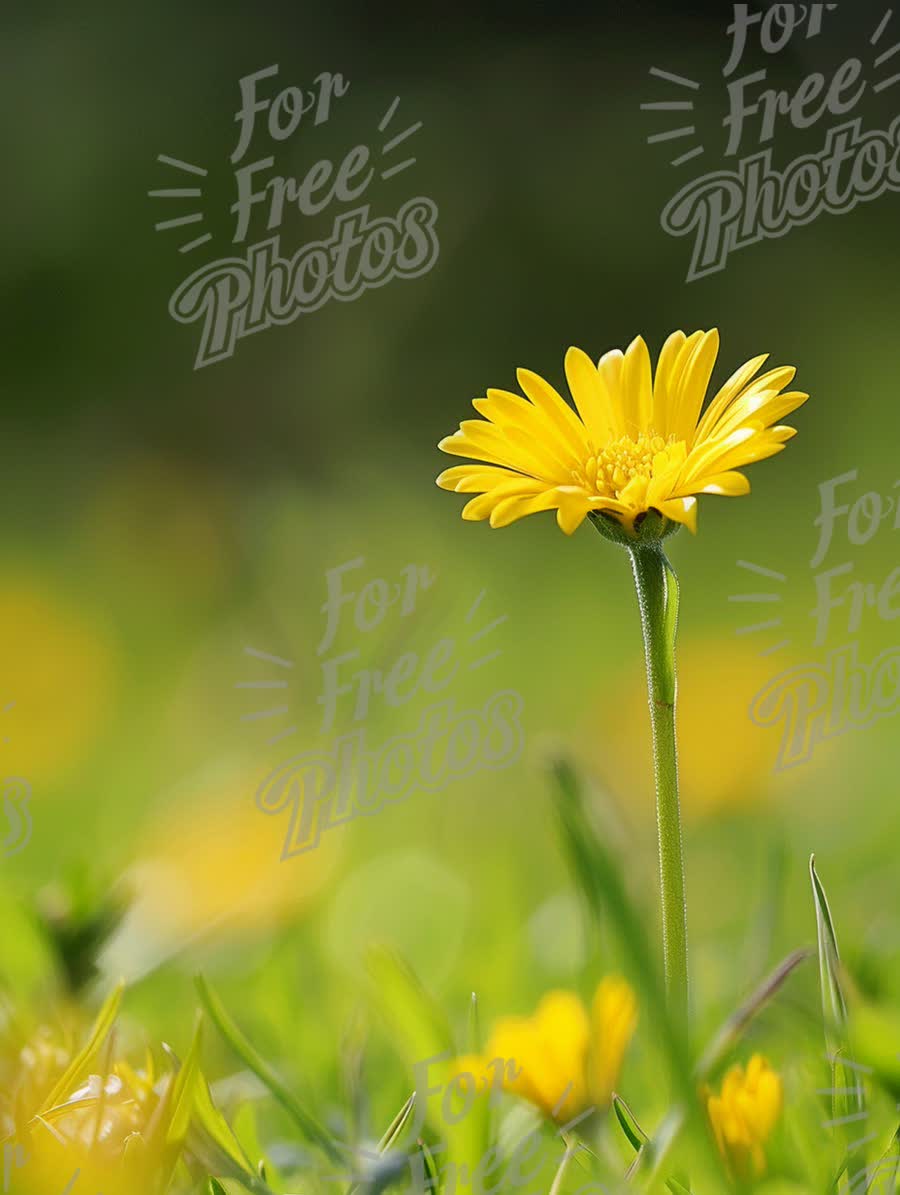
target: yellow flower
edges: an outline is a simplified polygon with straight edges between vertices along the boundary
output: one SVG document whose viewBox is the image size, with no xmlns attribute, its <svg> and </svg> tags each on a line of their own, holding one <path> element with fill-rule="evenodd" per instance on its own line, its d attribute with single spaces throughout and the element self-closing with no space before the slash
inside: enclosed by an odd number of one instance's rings
<svg viewBox="0 0 900 1195">
<path fill-rule="evenodd" d="M 77 1052 L 73 1037 L 42 1028 L 14 1055 L 0 1065 L 8 1085 L 0 1101 L 0 1138 L 7 1142 L 7 1156 L 15 1167 L 13 1190 L 23 1195 L 42 1195 L 63 1190 L 78 1171 L 78 1187 L 111 1195 L 148 1195 L 155 1190 L 164 1160 L 164 1133 L 168 1120 L 166 1093 L 173 1075 L 156 1073 L 149 1052 L 143 1069 L 132 1069 L 124 1060 L 109 1056 L 113 1038 L 102 1048 L 107 1058 L 96 1057 L 93 1064 L 106 1072 L 88 1074 L 54 1099 L 52 1108 L 46 1104 Z"/>
<path fill-rule="evenodd" d="M 106 949 L 103 966 L 111 974 L 137 975 L 187 944 L 206 937 L 233 938 L 254 937 L 296 918 L 322 888 L 333 868 L 341 846 L 338 836 L 287 862 L 280 861 L 285 830 L 281 821 L 261 813 L 251 799 L 258 780 L 250 773 L 238 773 L 238 780 L 204 779 L 204 792 L 192 783 L 165 807 L 153 814 L 144 831 L 141 855 L 127 876 L 133 899 L 127 915 Z"/>
<path fill-rule="evenodd" d="M 735 1176 L 744 1179 L 762 1176 L 766 1169 L 765 1147 L 781 1114 L 783 1103 L 783 1087 L 781 1078 L 761 1055 L 755 1053 L 745 1071 L 742 1065 L 733 1065 L 724 1078 L 720 1097 L 710 1094 L 707 1098 L 707 1111 L 720 1152 Z"/>
<path fill-rule="evenodd" d="M 627 1049 L 637 1025 L 637 1001 L 629 984 L 618 976 L 604 977 L 596 991 L 589 1014 L 576 994 L 560 990 L 545 994 L 532 1017 L 505 1017 L 494 1025 L 485 1051 L 484 1064 L 496 1077 L 502 1075 L 502 1088 L 528 1100 L 560 1124 L 593 1107 L 607 1108 Z"/>
<path fill-rule="evenodd" d="M 54 593 L 49 583 L 32 576 L 4 571 L 0 578 L 0 674 L 3 678 L 0 694 L 0 739 L 4 740 L 3 773 L 21 776 L 39 790 L 62 779 L 87 756 L 113 714 L 117 667 L 113 646 L 102 629 L 87 613 Z"/>
<path fill-rule="evenodd" d="M 808 395 L 799 391 L 781 392 L 796 374 L 792 367 L 780 367 L 756 377 L 767 356 L 755 357 L 735 372 L 700 415 L 718 350 L 718 331 L 672 332 L 661 349 L 654 379 L 645 340 L 638 336 L 625 351 L 607 351 L 596 366 L 582 349 L 569 348 L 564 367 L 575 410 L 544 379 L 525 369 L 516 374 L 526 398 L 497 389 L 472 403 L 485 420 L 467 420 L 438 446 L 445 452 L 486 463 L 449 467 L 436 480 L 443 489 L 476 494 L 463 509 L 464 520 L 489 520 L 492 527 L 504 526 L 526 515 L 556 508 L 559 528 L 571 535 L 589 514 L 604 512 L 634 536 L 643 516 L 653 509 L 669 520 L 695 530 L 698 493 L 740 495 L 749 492 L 749 481 L 736 469 L 781 451 L 796 430 L 776 422 L 806 401 Z"/>
<path fill-rule="evenodd" d="M 119 1046 L 126 1031 L 117 1020 L 124 987 L 119 983 L 107 997 L 90 1028 L 81 1009 L 63 1000 L 51 1008 L 53 1026 L 24 1027 L 27 1012 L 0 1019 L 0 1161 L 12 1195 L 53 1195 L 73 1188 L 88 1195 L 164 1195 L 181 1172 L 203 1166 L 213 1174 L 250 1175 L 250 1163 L 215 1104 L 207 1082 L 197 1063 L 198 1036 L 180 1069 L 165 1060 L 161 1070 L 148 1047 L 142 1066 L 131 1066 Z"/>
<path fill-rule="evenodd" d="M 748 713 L 755 696 L 772 678 L 772 660 L 760 656 L 758 648 L 721 634 L 687 640 L 680 649 L 678 668 L 678 762 L 681 810 L 687 819 L 699 819 L 732 810 L 750 809 L 764 805 L 771 793 L 778 744 L 766 729 L 755 724 Z M 584 749 L 592 764 L 621 796 L 653 788 L 653 765 L 646 753 L 645 720 L 647 707 L 646 679 L 632 668 L 630 660 L 628 669 L 613 678 L 608 690 L 591 709 L 583 724 Z M 722 686 L 721 665 L 728 658 L 728 686 Z"/>
</svg>

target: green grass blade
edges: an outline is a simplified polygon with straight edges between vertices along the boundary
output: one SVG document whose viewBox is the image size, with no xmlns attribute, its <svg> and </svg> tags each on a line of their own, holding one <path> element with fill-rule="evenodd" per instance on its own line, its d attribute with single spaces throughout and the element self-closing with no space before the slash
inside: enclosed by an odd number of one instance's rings
<svg viewBox="0 0 900 1195">
<path fill-rule="evenodd" d="M 396 1115 L 378 1144 L 378 1153 L 385 1153 L 399 1140 L 412 1115 L 416 1101 L 416 1093 L 413 1092 Z"/>
<path fill-rule="evenodd" d="M 432 1153 L 427 1144 L 420 1141 L 419 1145 L 423 1160 L 425 1180 L 424 1186 L 426 1191 L 438 1191 L 438 1168 Z"/>
<path fill-rule="evenodd" d="M 171 1094 L 168 1103 L 168 1114 L 161 1152 L 162 1190 L 167 1190 L 171 1183 L 191 1125 L 195 1086 L 199 1072 L 201 1033 L 201 1023 L 198 1019 L 191 1044 L 186 1058 L 172 1081 Z"/>
<path fill-rule="evenodd" d="M 223 1115 L 214 1103 L 206 1078 L 201 1071 L 198 1075 L 195 1090 L 193 1117 L 196 1128 L 205 1135 L 216 1150 L 243 1173 L 252 1173 L 252 1163 Z"/>
<path fill-rule="evenodd" d="M 476 1055 L 480 1055 L 483 1047 L 478 1000 L 477 994 L 472 991 L 470 1000 L 467 1033 L 467 1046 L 470 1053 Z"/>
<path fill-rule="evenodd" d="M 386 1154 L 400 1138 L 414 1111 L 417 1093 L 413 1092 L 393 1119 L 378 1144 L 377 1150 L 380 1155 Z M 348 1189 L 347 1195 L 352 1195 L 361 1188 L 359 1183 L 352 1183 Z"/>
<path fill-rule="evenodd" d="M 443 1011 L 407 963 L 394 952 L 384 947 L 375 947 L 368 953 L 368 967 L 377 995 L 378 1004 L 404 1057 L 416 1070 L 415 1081 L 426 1080 L 438 1092 L 426 1101 L 423 1091 L 418 1094 L 417 1120 L 423 1120 L 431 1125 L 445 1146 L 447 1165 L 472 1172 L 487 1149 L 490 1129 L 490 1102 L 485 1094 L 476 1098 L 467 1114 L 460 1119 L 444 1119 L 444 1094 L 455 1073 L 454 1062 L 458 1053 L 450 1025 Z"/>
<path fill-rule="evenodd" d="M 602 924 L 605 915 L 616 930 L 626 956 L 634 983 L 648 1006 L 649 1023 L 656 1028 L 666 1055 L 675 1088 L 693 1104 L 695 1095 L 690 1077 L 691 1070 L 687 1043 L 681 1035 L 675 1032 L 667 1009 L 661 975 L 652 958 L 641 915 L 635 909 L 627 893 L 621 868 L 594 830 L 586 814 L 581 782 L 569 760 L 558 756 L 552 763 L 552 771 L 557 787 L 556 811 L 563 843 L 576 879 L 595 918 Z"/>
<path fill-rule="evenodd" d="M 812 951 L 805 949 L 798 949 L 793 952 L 774 969 L 744 1003 L 727 1019 L 702 1055 L 695 1072 L 698 1080 L 703 1080 L 716 1068 L 741 1037 L 748 1026 L 768 1002 L 775 996 L 799 965 L 811 957 Z"/>
<path fill-rule="evenodd" d="M 810 859 L 810 872 L 816 912 L 821 994 L 827 1044 L 832 1053 L 844 1045 L 843 1031 L 847 1020 L 847 1009 L 840 978 L 840 958 L 834 925 L 826 894 L 817 874 L 814 854 Z"/>
<path fill-rule="evenodd" d="M 569 760 L 559 757 L 551 765 L 557 788 L 556 810 L 564 846 L 577 882 L 598 925 L 606 918 L 616 932 L 626 957 L 627 967 L 642 1002 L 642 1015 L 655 1031 L 669 1069 L 673 1103 L 659 1128 L 640 1150 L 632 1165 L 632 1173 L 645 1178 L 652 1171 L 656 1178 L 686 1131 L 708 1169 L 718 1173 L 720 1165 L 698 1097 L 688 1043 L 669 1015 L 660 971 L 654 961 L 641 917 L 628 896 L 621 865 L 595 831 L 586 812 L 584 795 L 579 776 Z"/>
<path fill-rule="evenodd" d="M 636 1152 L 649 1142 L 649 1137 L 640 1126 L 635 1116 L 625 1101 L 615 1093 L 612 1100 L 614 1112 L 625 1135 Z"/>
<path fill-rule="evenodd" d="M 843 1065 L 842 1058 L 849 1057 L 847 1005 L 843 989 L 840 957 L 834 923 L 825 891 L 816 871 L 814 854 L 810 859 L 810 872 L 816 912 L 821 994 L 826 1045 L 833 1064 L 833 1076 L 835 1092 L 835 1119 L 865 1109 L 865 1099 L 861 1084 L 850 1069 Z"/>
<path fill-rule="evenodd" d="M 306 1110 L 274 1070 L 255 1049 L 233 1021 L 203 976 L 198 976 L 196 982 L 202 1005 L 225 1041 L 246 1066 L 257 1076 L 295 1123 L 307 1141 L 317 1146 L 331 1161 L 341 1164 L 345 1162 L 345 1153 L 338 1144 L 313 1115 Z"/>
<path fill-rule="evenodd" d="M 100 1050 L 115 1021 L 119 1011 L 125 986 L 124 981 L 120 981 L 105 1000 L 94 1023 L 86 1044 L 69 1065 L 51 1091 L 46 1101 L 46 1108 L 54 1108 L 70 1090 Z"/>
<path fill-rule="evenodd" d="M 379 1006 L 385 1018 L 390 1024 L 399 1044 L 412 1064 L 442 1053 L 454 1053 L 455 1045 L 449 1022 L 439 1006 L 409 966 L 396 953 L 385 947 L 372 947 L 367 956 L 368 971 L 376 987 Z"/>
<path fill-rule="evenodd" d="M 171 1109 L 166 1134 L 166 1145 L 180 1144 L 185 1138 L 190 1124 L 194 1093 L 194 1087 L 199 1071 L 199 1064 L 201 1040 L 201 1023 L 198 1021 L 188 1053 L 175 1078 L 171 1102 Z"/>
<path fill-rule="evenodd" d="M 833 1128 L 848 1148 L 847 1167 L 849 1173 L 855 1173 L 865 1168 L 865 1151 L 849 1143 L 859 1136 L 858 1125 L 866 1110 L 866 1098 L 858 1067 L 850 1061 L 847 1005 L 843 989 L 840 957 L 834 923 L 826 893 L 817 873 L 813 854 L 809 866 L 816 913 L 823 1026 L 827 1051 L 831 1062 L 831 1100 Z"/>
</svg>

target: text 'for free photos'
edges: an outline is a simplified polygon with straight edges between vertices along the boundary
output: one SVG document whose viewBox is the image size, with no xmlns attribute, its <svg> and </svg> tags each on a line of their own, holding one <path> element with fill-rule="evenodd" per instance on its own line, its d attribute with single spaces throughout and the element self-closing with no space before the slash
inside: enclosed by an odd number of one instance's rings
<svg viewBox="0 0 900 1195">
<path fill-rule="evenodd" d="M 693 247 L 687 278 L 689 282 L 724 269 L 732 253 L 766 239 L 780 237 L 826 213 L 840 215 L 889 191 L 900 191 L 900 115 L 885 129 L 868 127 L 865 106 L 900 83 L 897 67 L 897 18 L 890 8 L 882 13 L 862 38 L 860 16 L 854 5 L 830 3 L 794 4 L 776 3 L 763 12 L 736 3 L 727 31 L 732 43 L 723 69 L 725 103 L 700 105 L 701 82 L 668 69 L 650 67 L 655 98 L 639 105 L 657 120 L 675 123 L 647 136 L 648 143 L 676 149 L 670 165 L 680 172 L 691 163 L 706 163 L 716 149 L 699 140 L 697 118 L 703 110 L 726 135 L 720 164 L 683 184 L 664 206 L 661 217 L 662 230 L 675 237 L 692 237 Z M 832 71 L 813 70 L 791 87 L 774 86 L 769 77 L 780 55 L 801 43 L 816 54 L 828 29 L 842 18 L 853 21 L 851 35 L 860 48 Z M 779 135 L 791 128 L 809 138 L 809 149 L 778 169 L 774 162 Z M 747 70 L 744 61 L 755 54 L 765 65 Z"/>
<path fill-rule="evenodd" d="M 229 161 L 233 190 L 231 243 L 244 247 L 241 254 L 220 257 L 196 269 L 174 290 L 168 310 L 178 323 L 199 325 L 195 369 L 231 357 L 240 338 L 276 325 L 285 325 L 333 300 L 348 302 L 395 279 L 412 279 L 427 273 L 438 262 L 437 205 L 421 194 L 407 200 L 391 215 L 374 215 L 368 197 L 377 183 L 385 183 L 417 164 L 412 145 L 423 122 L 403 123 L 400 96 L 393 99 L 377 122 L 370 144 L 354 144 L 339 159 L 315 158 L 315 130 L 337 116 L 351 85 L 342 75 L 323 71 L 309 88 L 278 86 L 279 65 L 271 65 L 244 77 L 239 81 L 238 139 Z M 213 241 L 203 206 L 208 169 L 163 153 L 156 159 L 179 184 L 152 189 L 148 195 L 175 213 L 156 222 L 155 230 L 184 237 L 178 253 L 189 255 Z M 280 174 L 274 156 L 281 147 L 311 156 L 301 175 Z M 334 212 L 330 233 L 321 239 L 303 240 L 304 221 Z M 295 249 L 282 249 L 282 228 Z M 261 230 L 265 235 L 248 244 Z"/>
<path fill-rule="evenodd" d="M 363 665 L 362 648 L 379 628 L 396 634 L 417 611 L 422 597 L 436 583 L 436 575 L 428 566 L 410 563 L 395 578 L 365 575 L 366 558 L 360 556 L 330 569 L 326 575 L 325 627 L 316 654 L 321 677 L 319 734 L 326 737 L 323 747 L 291 756 L 267 775 L 256 793 L 257 808 L 269 815 L 289 814 L 282 856 L 284 860 L 317 847 L 323 832 L 360 816 L 370 816 L 417 793 L 434 793 L 478 771 L 504 769 L 520 759 L 524 741 L 521 717 L 525 705 L 520 694 L 508 688 L 497 690 L 473 708 L 460 708 L 453 694 L 454 685 L 470 672 L 477 680 L 502 653 L 495 639 L 508 617 L 489 615 L 486 589 L 467 601 L 462 627 L 453 635 L 443 634 L 424 651 L 392 652 L 375 667 Z M 375 743 L 372 722 L 379 716 L 395 716 L 406 718 L 403 732 Z M 289 703 L 243 714 L 245 721 L 265 724 L 293 714 Z M 294 670 L 295 662 L 248 646 L 244 655 L 275 667 L 283 674 Z M 278 687 L 289 691 L 289 680 L 238 681 L 239 689 Z M 299 734 L 298 724 L 277 730 L 268 745 L 284 743 Z M 418 700 L 426 703 L 413 718 L 402 713 Z M 346 638 L 355 632 L 358 637 L 351 648 Z"/>
</svg>

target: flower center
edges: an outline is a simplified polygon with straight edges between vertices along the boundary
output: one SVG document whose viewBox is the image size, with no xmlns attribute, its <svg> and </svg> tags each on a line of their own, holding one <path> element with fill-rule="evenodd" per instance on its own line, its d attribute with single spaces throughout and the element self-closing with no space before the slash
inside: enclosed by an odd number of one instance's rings
<svg viewBox="0 0 900 1195">
<path fill-rule="evenodd" d="M 607 445 L 599 452 L 589 443 L 590 454 L 584 464 L 572 470 L 573 480 L 595 496 L 618 498 L 630 481 L 636 477 L 651 478 L 654 456 L 674 442 L 674 436 L 666 439 L 651 430 L 641 434 L 636 440 L 626 435 Z"/>
</svg>

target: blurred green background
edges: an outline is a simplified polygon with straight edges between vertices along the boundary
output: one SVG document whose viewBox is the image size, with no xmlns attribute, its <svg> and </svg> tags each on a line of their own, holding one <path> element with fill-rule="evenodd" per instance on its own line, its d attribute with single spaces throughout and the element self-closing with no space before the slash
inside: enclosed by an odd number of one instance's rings
<svg viewBox="0 0 900 1195">
<path fill-rule="evenodd" d="M 816 933 L 805 865 L 815 850 L 852 966 L 869 991 L 897 993 L 897 721 L 889 717 L 818 748 L 809 763 L 776 774 L 777 732 L 752 725 L 746 710 L 757 691 L 784 668 L 824 658 L 811 634 L 819 483 L 858 469 L 842 497 L 896 493 L 896 195 L 734 253 L 724 271 L 686 285 L 690 246 L 660 230 L 661 207 L 688 176 L 670 167 L 671 146 L 645 142 L 666 124 L 638 105 L 672 95 L 647 73 L 651 64 L 703 81 L 697 116 L 711 138 L 701 170 L 719 163 L 728 6 L 460 6 L 434 13 L 418 6 L 194 4 L 118 9 L 91 1 L 76 7 L 49 3 L 4 14 L 6 217 L 2 225 L 4 532 L 0 554 L 0 659 L 4 768 L 33 784 L 33 839 L 0 865 L 10 909 L 80 893 L 87 905 L 125 876 L 140 896 L 105 964 L 136 979 L 129 1000 L 149 1034 L 186 1041 L 193 970 L 207 969 L 264 1052 L 289 1057 L 322 1099 L 336 1099 L 337 1044 L 365 989 L 363 954 L 374 940 L 396 944 L 457 1020 L 475 988 L 487 1017 L 529 1009 L 550 985 L 588 989 L 617 958 L 592 954 L 553 834 L 544 758 L 561 741 L 597 781 L 598 812 L 627 856 L 629 881 L 655 930 L 655 841 L 637 609 L 625 556 L 584 527 L 569 541 L 545 515 L 497 532 L 459 520 L 460 499 L 433 486 L 446 461 L 435 448 L 488 386 L 512 388 L 520 364 L 563 386 L 563 352 L 572 343 L 596 356 L 643 333 L 654 355 L 671 329 L 719 326 L 723 344 L 713 386 L 757 352 L 799 367 L 798 384 L 813 398 L 794 418 L 800 433 L 782 456 L 752 468 L 749 498 L 701 500 L 699 535 L 678 534 L 670 550 L 682 583 L 683 774 L 695 998 L 711 1026 L 765 966 Z M 438 204 L 439 261 L 425 277 L 389 284 L 238 342 L 232 359 L 194 371 L 197 331 L 169 318 L 168 297 L 191 270 L 228 253 L 238 79 L 275 62 L 281 86 L 339 70 L 351 84 L 327 125 L 304 127 L 277 151 L 286 174 L 365 142 L 396 95 L 404 120 L 424 122 L 411 144 L 416 166 L 370 189 L 373 214 L 390 214 L 415 194 Z M 345 620 L 335 646 L 376 667 L 472 630 L 465 617 L 481 591 L 484 620 L 507 616 L 490 639 L 502 654 L 452 687 L 461 708 L 511 688 L 524 698 L 525 753 L 508 769 L 474 775 L 329 832 L 317 851 L 280 862 L 285 822 L 254 808 L 256 785 L 288 755 L 317 749 L 325 571 L 364 556 L 360 578 L 396 578 L 412 562 L 437 576 L 414 615 L 360 637 Z M 882 10 L 862 3 L 844 11 L 817 43 L 797 42 L 766 65 L 785 87 L 864 48 Z M 209 168 L 202 201 L 213 243 L 182 257 L 183 231 L 153 231 L 171 210 L 146 192 L 177 183 L 159 153 Z M 898 536 L 888 518 L 866 546 L 851 545 L 841 522 L 823 568 L 853 562 L 853 579 L 880 584 L 896 565 Z M 736 634 L 759 610 L 727 599 L 769 586 L 736 565 L 744 559 L 785 574 L 778 614 L 791 647 L 764 658 L 775 633 Z M 285 718 L 246 722 L 260 696 L 234 685 L 279 675 L 243 654 L 246 645 L 292 660 Z M 892 626 L 868 607 L 856 636 L 835 616 L 826 649 L 855 640 L 866 663 L 895 642 Z M 45 964 L 11 912 L 7 968 L 25 986 L 46 975 Z M 393 710 L 376 703 L 366 733 L 377 743 L 414 727 L 423 702 Z M 329 231 L 338 204 L 311 221 L 291 212 L 281 231 L 290 250 Z M 821 146 L 826 124 L 774 139 L 777 161 Z M 866 107 L 866 124 L 884 128 L 893 115 L 889 90 Z M 276 746 L 266 741 L 291 723 L 299 732 Z M 395 1074 L 383 1112 L 405 1087 Z"/>
</svg>

